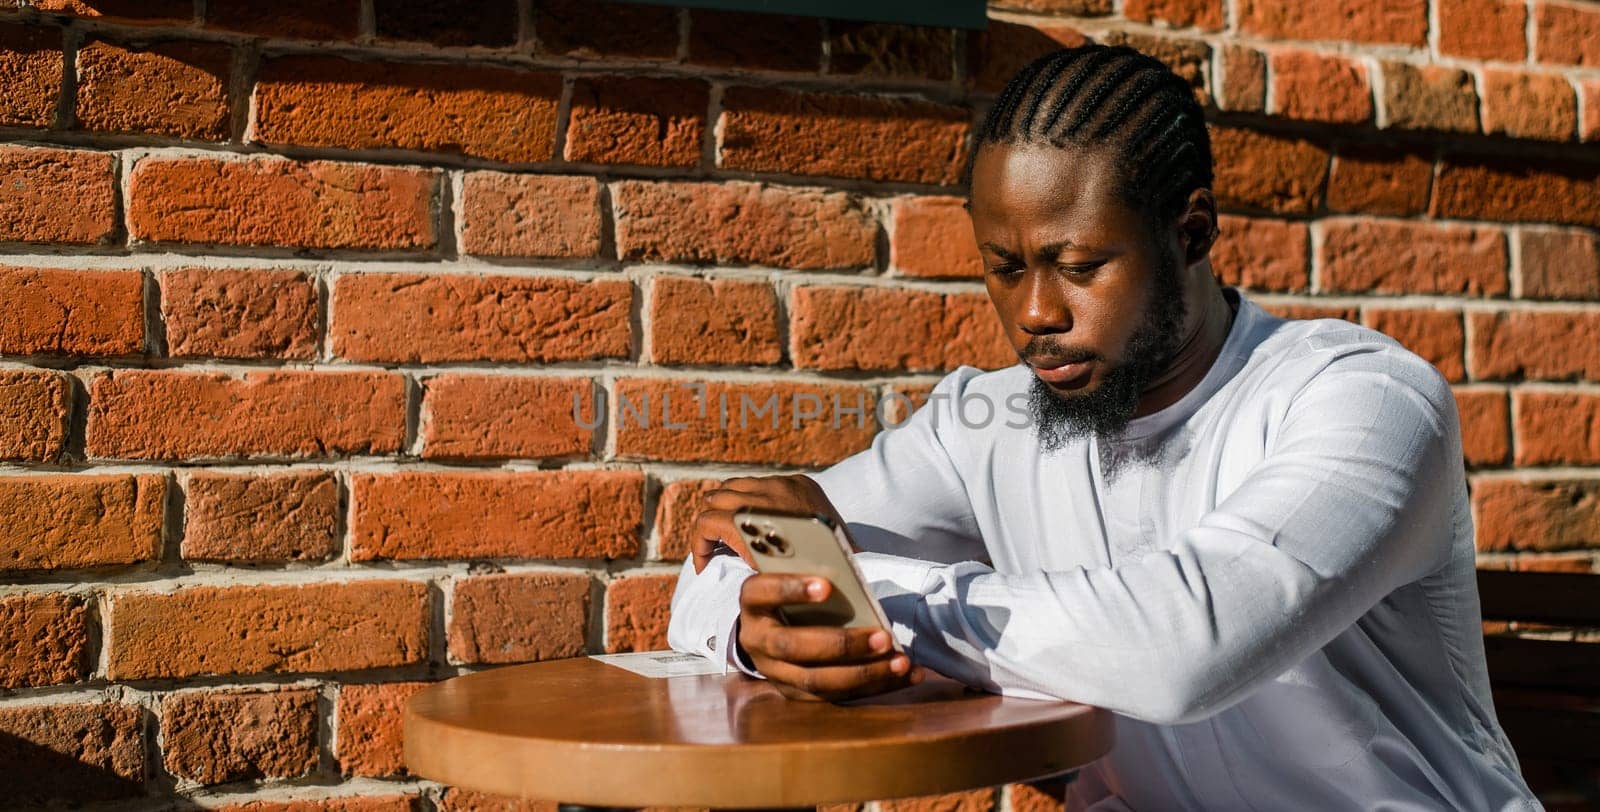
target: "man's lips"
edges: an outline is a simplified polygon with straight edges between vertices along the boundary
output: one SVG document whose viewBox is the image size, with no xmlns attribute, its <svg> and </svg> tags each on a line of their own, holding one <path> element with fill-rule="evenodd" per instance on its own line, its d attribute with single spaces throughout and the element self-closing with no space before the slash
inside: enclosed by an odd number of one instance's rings
<svg viewBox="0 0 1600 812">
<path fill-rule="evenodd" d="M 1061 385 L 1074 382 L 1088 374 L 1092 362 L 1088 360 L 1073 362 L 1066 362 L 1054 360 L 1047 361 L 1028 362 L 1038 377 L 1047 383 L 1055 385 Z"/>
</svg>

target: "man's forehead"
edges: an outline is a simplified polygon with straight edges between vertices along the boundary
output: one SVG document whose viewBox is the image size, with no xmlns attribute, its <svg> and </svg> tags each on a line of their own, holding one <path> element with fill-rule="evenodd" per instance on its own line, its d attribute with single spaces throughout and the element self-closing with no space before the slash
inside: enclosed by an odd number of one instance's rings
<svg viewBox="0 0 1600 812">
<path fill-rule="evenodd" d="M 1103 151 L 1030 144 L 984 146 L 976 158 L 966 205 L 968 212 L 1000 216 L 1051 211 L 1063 214 L 1078 208 L 1100 208 L 1117 201 L 1116 188 L 1117 180 L 1114 162 Z"/>
</svg>

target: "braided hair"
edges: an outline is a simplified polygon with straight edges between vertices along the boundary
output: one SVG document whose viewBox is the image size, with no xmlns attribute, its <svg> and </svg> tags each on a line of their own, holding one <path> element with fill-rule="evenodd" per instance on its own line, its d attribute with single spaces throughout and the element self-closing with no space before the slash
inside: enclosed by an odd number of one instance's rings
<svg viewBox="0 0 1600 812">
<path fill-rule="evenodd" d="M 977 154 L 985 144 L 1046 144 L 1062 148 L 1070 146 L 1106 151 L 1118 165 L 1119 195 L 1133 209 L 1146 215 L 1151 225 L 1169 223 L 1183 211 L 1191 191 L 1213 186 L 1212 154 L 1204 114 L 1189 84 L 1158 60 L 1125 45 L 1090 44 L 1059 50 L 1035 59 L 1014 75 L 986 114 L 967 158 L 962 183 L 969 188 Z"/>
</svg>

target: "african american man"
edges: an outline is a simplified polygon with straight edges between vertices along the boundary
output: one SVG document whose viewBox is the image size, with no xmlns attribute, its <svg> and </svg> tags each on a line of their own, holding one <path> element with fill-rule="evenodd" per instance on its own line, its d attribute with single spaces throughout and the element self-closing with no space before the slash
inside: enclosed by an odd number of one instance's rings
<svg viewBox="0 0 1600 812">
<path fill-rule="evenodd" d="M 983 120 L 964 179 L 988 294 L 1021 363 L 989 372 L 963 365 L 943 377 L 905 424 L 878 432 L 869 447 L 813 475 L 731 478 L 705 496 L 673 601 L 669 642 L 769 680 L 794 699 L 843 699 L 902 687 L 931 670 L 993 693 L 1084 702 L 1115 712 L 1116 745 L 1067 786 L 1067 809 L 1538 809 L 1492 705 L 1482 645 L 1473 537 L 1453 392 L 1435 368 L 1380 333 L 1339 320 L 1280 320 L 1214 277 L 1208 254 L 1219 235 L 1208 130 L 1190 87 L 1158 61 L 1128 48 L 1090 45 L 1042 56 L 1015 75 Z M 833 587 L 819 578 L 755 574 L 738 549 L 731 514 L 742 507 L 829 515 L 844 523 L 860 548 L 855 557 L 891 622 L 891 630 L 782 626 L 774 611 L 784 603 L 821 599 Z M 905 647 L 905 656 L 889 651 L 889 633 Z M 1027 420 L 1000 419 L 1007 404 Z"/>
</svg>

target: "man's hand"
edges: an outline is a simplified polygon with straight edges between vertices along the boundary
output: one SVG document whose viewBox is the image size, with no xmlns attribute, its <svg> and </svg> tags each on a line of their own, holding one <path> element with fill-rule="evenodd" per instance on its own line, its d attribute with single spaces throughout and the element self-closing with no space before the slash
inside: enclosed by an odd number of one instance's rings
<svg viewBox="0 0 1600 812">
<path fill-rule="evenodd" d="M 777 610 L 785 604 L 825 601 L 834 586 L 822 577 L 767 573 L 750 576 L 741 587 L 738 643 L 756 667 L 789 699 L 840 700 L 889 691 L 922 681 L 924 669 L 913 667 L 905 654 L 894 654 L 887 629 L 783 625 Z M 820 513 L 843 525 L 843 520 L 818 484 L 804 475 L 729 478 L 704 496 L 691 539 L 695 568 L 698 573 L 718 551 L 719 542 L 754 565 L 732 518 L 737 510 L 750 509 L 801 515 Z"/>
<path fill-rule="evenodd" d="M 715 553 L 719 541 L 753 565 L 753 558 L 745 548 L 733 519 L 734 512 L 747 508 L 789 514 L 823 513 L 841 525 L 843 521 L 818 484 L 803 474 L 759 477 L 734 477 L 721 482 L 721 486 L 706 493 L 696 519 L 691 541 L 695 571 L 700 572 Z"/>
<path fill-rule="evenodd" d="M 892 652 L 889 631 L 878 628 L 848 628 L 829 626 L 785 626 L 777 614 L 782 605 L 826 600 L 833 586 L 821 577 L 767 573 L 750 576 L 743 584 L 740 596 L 741 608 L 738 641 L 758 671 L 790 699 L 838 701 L 890 691 L 922 681 L 925 670 L 912 666 L 907 655 Z"/>
</svg>

